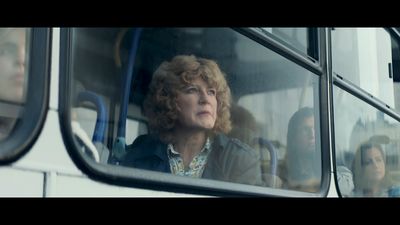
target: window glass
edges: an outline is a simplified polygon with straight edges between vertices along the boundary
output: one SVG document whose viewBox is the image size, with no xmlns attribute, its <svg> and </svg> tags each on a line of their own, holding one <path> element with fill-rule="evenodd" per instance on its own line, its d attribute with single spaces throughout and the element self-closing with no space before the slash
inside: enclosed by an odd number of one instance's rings
<svg viewBox="0 0 400 225">
<path fill-rule="evenodd" d="M 29 150 L 35 140 L 40 132 L 46 114 L 47 102 L 46 103 L 48 89 L 47 85 L 49 68 L 49 28 L 0 28 L 0 159 L 2 164 L 10 163 L 16 160 Z"/>
<path fill-rule="evenodd" d="M 97 114 L 95 110 L 88 108 L 83 107 L 79 107 L 75 109 L 75 113 L 74 113 L 76 117 L 73 118 L 73 120 L 75 120 L 79 122 L 79 124 L 84 131 L 91 137 L 92 137 L 95 129 L 95 126 L 97 118 Z"/>
<path fill-rule="evenodd" d="M 6 140 L 12 131 L 17 121 L 20 117 L 24 107 L 28 75 L 27 77 L 28 70 L 26 69 L 29 62 L 28 55 L 29 57 L 29 37 L 28 39 L 29 29 L 21 28 L 0 28 L 0 142 Z"/>
<path fill-rule="evenodd" d="M 400 105 L 399 86 L 400 76 L 399 63 L 400 57 L 398 41 L 393 38 L 388 31 L 382 28 L 336 28 L 332 30 L 332 58 L 333 72 L 366 91 L 370 94 L 378 98 L 396 111 L 400 113 Z"/>
<path fill-rule="evenodd" d="M 74 88 L 71 96 L 75 99 L 81 92 L 94 94 L 91 100 L 97 111 L 95 130 L 86 132 L 93 142 L 101 143 L 101 153 L 96 145 L 99 157 L 87 146 L 83 150 L 95 160 L 125 169 L 132 168 L 160 172 L 160 175 L 173 174 L 189 177 L 186 179 L 202 178 L 258 186 L 314 192 L 320 191 L 321 177 L 321 153 L 319 111 L 319 77 L 311 72 L 231 29 L 215 28 L 140 28 L 127 29 L 110 28 L 77 28 L 72 31 L 71 67 Z M 106 112 L 101 138 L 96 139 L 97 123 L 101 122 L 100 111 Z M 140 174 L 144 170 L 133 170 L 132 176 Z M 73 107 L 78 107 L 81 101 L 73 100 Z M 128 100 L 124 110 L 124 97 Z M 188 78 L 178 78 L 187 74 Z"/>
<path fill-rule="evenodd" d="M 278 38 L 301 52 L 317 59 L 318 56 L 314 55 L 311 49 L 316 46 L 312 46 L 310 43 L 314 40 L 310 40 L 314 37 L 309 34 L 314 30 L 310 28 L 300 28 L 302 27 L 295 28 L 269 27 L 263 27 L 262 30 L 266 32 L 270 33 L 278 37 Z"/>
<path fill-rule="evenodd" d="M 129 143 L 134 143 L 132 142 L 136 139 L 135 138 L 141 135 L 149 133 L 148 132 L 147 124 L 146 122 L 133 119 L 128 119 L 126 122 L 126 142 Z"/>
<path fill-rule="evenodd" d="M 399 157 L 400 138 L 399 134 L 400 126 L 399 122 L 377 109 L 339 88 L 334 86 L 334 105 L 335 137 L 336 163 L 338 183 L 340 192 L 342 196 L 359 197 L 393 197 L 398 196 L 399 192 L 398 186 L 400 179 L 399 173 L 400 171 Z"/>
</svg>

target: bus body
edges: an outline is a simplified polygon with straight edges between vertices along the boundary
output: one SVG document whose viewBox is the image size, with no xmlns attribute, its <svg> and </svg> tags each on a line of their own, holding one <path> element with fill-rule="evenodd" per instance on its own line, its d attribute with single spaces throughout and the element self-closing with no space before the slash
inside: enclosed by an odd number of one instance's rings
<svg viewBox="0 0 400 225">
<path fill-rule="evenodd" d="M 386 171 L 396 182 L 399 178 L 400 110 L 400 92 L 398 84 L 400 80 L 400 34 L 396 28 L 150 28 L 26 28 L 25 67 L 25 97 L 23 103 L 13 103 L 0 97 L 2 117 L 14 117 L 15 124 L 4 139 L 0 141 L 0 177 L 1 183 L 0 196 L 9 197 L 105 196 L 109 197 L 216 196 L 341 197 L 353 196 L 354 188 L 353 160 L 359 144 L 372 139 L 385 150 Z M 276 186 L 258 186 L 208 179 L 199 179 L 121 166 L 117 151 L 123 151 L 140 135 L 148 133 L 148 119 L 143 114 L 141 109 L 152 74 L 162 62 L 180 54 L 194 55 L 215 60 L 226 75 L 232 94 L 232 107 L 242 112 L 232 111 L 233 129 L 228 135 L 252 147 L 259 157 L 262 172 L 278 176 L 283 183 Z M 304 107 L 313 109 L 316 157 L 311 163 L 316 165 L 318 175 L 313 188 L 289 186 L 285 173 L 289 151 L 288 124 L 295 112 Z M 13 109 L 17 116 L 10 116 Z M 0 49 L 4 45 L 0 39 Z"/>
</svg>

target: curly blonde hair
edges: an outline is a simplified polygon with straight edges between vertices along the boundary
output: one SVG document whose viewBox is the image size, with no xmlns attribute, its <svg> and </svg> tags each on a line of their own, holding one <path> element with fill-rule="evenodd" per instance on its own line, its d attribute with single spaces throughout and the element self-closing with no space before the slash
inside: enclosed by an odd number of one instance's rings
<svg viewBox="0 0 400 225">
<path fill-rule="evenodd" d="M 217 118 L 214 126 L 212 130 L 214 134 L 218 132 L 227 133 L 231 130 L 230 112 L 231 100 L 231 92 L 224 75 L 215 61 L 190 55 L 179 55 L 174 57 L 171 61 L 164 61 L 154 73 L 147 95 L 144 101 L 144 113 L 149 119 L 150 131 L 158 135 L 162 141 L 169 142 L 173 142 L 172 130 L 175 128 L 178 117 L 177 97 L 178 91 L 181 87 L 187 85 L 199 76 L 210 86 L 216 89 L 217 109 Z"/>
</svg>

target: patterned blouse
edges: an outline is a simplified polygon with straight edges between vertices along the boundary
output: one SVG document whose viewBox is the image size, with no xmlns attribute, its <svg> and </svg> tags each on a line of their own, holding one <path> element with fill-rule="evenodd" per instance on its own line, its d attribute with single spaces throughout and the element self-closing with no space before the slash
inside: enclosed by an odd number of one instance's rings
<svg viewBox="0 0 400 225">
<path fill-rule="evenodd" d="M 211 142 L 209 138 L 208 137 L 204 146 L 201 150 L 199 154 L 194 157 L 187 168 L 184 167 L 183 160 L 179 153 L 180 152 L 175 151 L 173 146 L 172 144 L 168 144 L 168 146 L 167 151 L 170 165 L 171 173 L 177 175 L 185 176 L 196 177 L 198 178 L 202 176 L 207 160 L 208 156 L 211 151 Z"/>
</svg>

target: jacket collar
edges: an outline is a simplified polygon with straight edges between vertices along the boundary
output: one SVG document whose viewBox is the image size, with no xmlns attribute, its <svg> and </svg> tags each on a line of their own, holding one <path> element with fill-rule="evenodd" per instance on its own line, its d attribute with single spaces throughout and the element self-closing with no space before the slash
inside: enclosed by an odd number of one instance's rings
<svg viewBox="0 0 400 225">
<path fill-rule="evenodd" d="M 152 135 L 144 135 L 141 139 L 140 141 L 136 142 L 134 147 L 139 147 L 139 149 L 144 149 L 144 151 L 141 151 L 137 153 L 135 158 L 137 159 L 150 157 L 155 156 L 162 160 L 163 161 L 168 161 L 167 148 L 167 144 L 164 143 L 156 137 Z M 224 148 L 224 146 L 226 146 L 229 141 L 228 137 L 222 134 L 218 134 L 214 136 L 212 147 L 213 151 L 217 149 Z"/>
<path fill-rule="evenodd" d="M 218 134 L 214 136 L 213 143 L 213 150 L 214 148 L 216 149 L 223 148 L 228 144 L 229 140 L 230 139 L 226 136 L 222 134 Z"/>
<path fill-rule="evenodd" d="M 134 147 L 138 147 L 138 149 L 144 149 L 141 151 L 137 152 L 135 159 L 147 158 L 150 157 L 155 156 L 159 158 L 164 161 L 168 161 L 167 151 L 167 144 L 164 143 L 153 135 L 145 135 L 143 136 L 142 136 L 140 141 L 136 142 Z"/>
</svg>

